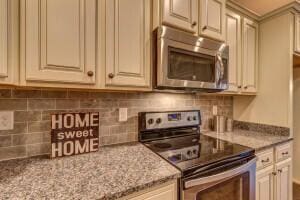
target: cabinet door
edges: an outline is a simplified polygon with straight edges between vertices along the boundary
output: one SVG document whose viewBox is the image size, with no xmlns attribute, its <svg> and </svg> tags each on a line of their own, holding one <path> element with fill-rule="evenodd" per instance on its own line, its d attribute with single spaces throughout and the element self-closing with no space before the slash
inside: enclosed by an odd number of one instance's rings
<svg viewBox="0 0 300 200">
<path fill-rule="evenodd" d="M 197 33 L 198 27 L 198 0 L 161 0 L 162 12 L 162 23 L 168 25 L 174 26 L 194 33 Z"/>
<path fill-rule="evenodd" d="M 21 16 L 22 20 L 22 27 L 23 53 L 24 61 L 23 66 L 25 69 L 25 75 L 26 81 L 36 81 L 66 83 L 95 84 L 96 56 L 96 21 L 97 11 L 96 0 L 23 0 L 21 6 L 22 12 Z"/>
<path fill-rule="evenodd" d="M 150 29 L 150 0 L 107 0 L 106 3 L 106 86 L 123 86 L 146 87 L 150 87 L 150 34 L 151 36 Z"/>
<path fill-rule="evenodd" d="M 296 15 L 295 18 L 295 49 L 296 53 L 300 53 L 300 15 Z"/>
<path fill-rule="evenodd" d="M 256 177 L 256 200 L 273 200 L 274 198 L 274 180 L 273 169 L 273 165 L 258 171 Z"/>
<path fill-rule="evenodd" d="M 257 91 L 257 84 L 258 76 L 257 78 L 258 68 L 258 25 L 257 23 L 246 18 L 244 18 L 243 23 L 243 36 L 242 34 L 243 38 L 242 37 L 243 43 L 243 58 L 242 62 L 243 68 L 243 86 L 242 91 L 248 93 L 256 93 Z"/>
<path fill-rule="evenodd" d="M 229 10 L 227 10 L 226 15 L 226 42 L 229 47 L 230 51 L 229 52 L 229 67 L 228 71 L 229 87 L 227 91 L 230 92 L 238 92 L 241 80 L 240 81 L 241 73 L 241 23 L 241 19 L 239 15 Z"/>
<path fill-rule="evenodd" d="M 225 39 L 225 0 L 200 0 L 200 24 L 199 29 L 200 35 L 202 35 L 219 40 L 224 41 Z"/>
<path fill-rule="evenodd" d="M 0 58 L 0 83 L 8 84 L 12 84 L 17 83 L 18 80 L 16 79 L 18 72 L 17 68 L 19 64 L 18 59 L 18 53 L 19 49 L 18 42 L 19 33 L 18 26 L 18 0 L 0 0 Z"/>
<path fill-rule="evenodd" d="M 286 160 L 276 164 L 277 177 L 276 180 L 276 200 L 292 200 L 292 179 L 291 172 L 292 174 L 291 165 L 291 160 L 290 158 Z"/>
</svg>

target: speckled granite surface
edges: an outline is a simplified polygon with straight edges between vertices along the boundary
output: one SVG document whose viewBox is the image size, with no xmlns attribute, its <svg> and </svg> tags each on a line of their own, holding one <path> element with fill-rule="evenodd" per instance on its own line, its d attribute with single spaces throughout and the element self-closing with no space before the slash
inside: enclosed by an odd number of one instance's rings
<svg viewBox="0 0 300 200">
<path fill-rule="evenodd" d="M 20 160 L 13 160 L 0 162 L 0 199 L 91 199 L 115 199 L 132 193 L 179 177 L 180 173 L 177 169 L 172 166 L 155 154 L 141 144 L 136 142 L 136 143 L 127 144 L 101 148 L 99 152 L 65 158 L 51 160 L 47 158 L 43 157 Z"/>
<path fill-rule="evenodd" d="M 202 134 L 230 142 L 239 144 L 253 148 L 257 151 L 259 151 L 267 148 L 276 145 L 292 140 L 292 139 L 287 136 L 275 135 L 267 133 L 257 132 L 254 131 L 240 130 L 237 129 L 232 132 L 219 133 L 213 132 L 203 132 Z"/>
</svg>

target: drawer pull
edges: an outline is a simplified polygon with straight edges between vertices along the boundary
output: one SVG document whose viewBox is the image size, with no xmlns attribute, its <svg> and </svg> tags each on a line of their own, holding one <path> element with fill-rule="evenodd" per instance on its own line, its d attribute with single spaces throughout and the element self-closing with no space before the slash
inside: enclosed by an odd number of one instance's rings
<svg viewBox="0 0 300 200">
<path fill-rule="evenodd" d="M 270 161 L 270 159 L 268 158 L 264 160 L 261 160 L 262 163 L 266 163 Z"/>
<path fill-rule="evenodd" d="M 282 152 L 283 157 L 284 156 L 289 154 L 289 152 Z"/>
</svg>

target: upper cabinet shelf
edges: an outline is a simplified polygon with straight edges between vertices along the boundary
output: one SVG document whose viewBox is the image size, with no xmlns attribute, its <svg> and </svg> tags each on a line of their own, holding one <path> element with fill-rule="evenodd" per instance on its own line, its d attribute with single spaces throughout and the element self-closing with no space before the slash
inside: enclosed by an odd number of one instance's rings
<svg viewBox="0 0 300 200">
<path fill-rule="evenodd" d="M 178 28 L 187 31 L 191 32 L 195 34 L 211 38 L 222 41 L 226 40 L 225 39 L 225 0 L 154 0 L 154 28 L 162 24 Z"/>
</svg>

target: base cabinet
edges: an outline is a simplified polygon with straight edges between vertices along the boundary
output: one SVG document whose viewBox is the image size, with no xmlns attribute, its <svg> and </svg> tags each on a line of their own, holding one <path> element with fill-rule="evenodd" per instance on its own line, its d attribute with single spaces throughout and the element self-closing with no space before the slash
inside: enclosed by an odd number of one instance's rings
<svg viewBox="0 0 300 200">
<path fill-rule="evenodd" d="M 177 189 L 177 185 L 176 181 L 169 183 L 161 185 L 162 186 L 157 186 L 154 188 L 147 191 L 143 191 L 139 193 L 141 194 L 134 194 L 134 197 L 129 197 L 121 198 L 121 200 L 176 200 L 178 199 L 177 194 L 178 196 Z"/>
<path fill-rule="evenodd" d="M 283 145 L 280 145 L 276 147 L 257 154 L 258 160 L 257 166 L 258 170 L 256 176 L 256 200 L 292 200 L 292 162 L 290 153 L 292 148 L 292 143 L 288 143 Z M 282 155 L 284 158 L 280 158 Z"/>
</svg>

